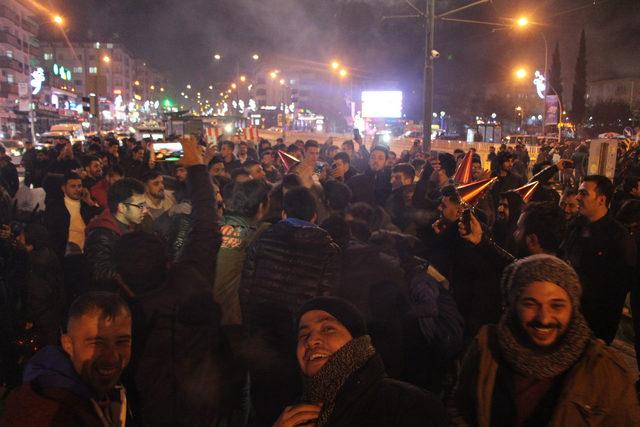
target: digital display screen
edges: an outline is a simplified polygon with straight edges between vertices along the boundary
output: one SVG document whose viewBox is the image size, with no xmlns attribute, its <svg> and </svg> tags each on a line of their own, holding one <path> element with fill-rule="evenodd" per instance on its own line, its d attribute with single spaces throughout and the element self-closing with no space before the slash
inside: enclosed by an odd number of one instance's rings
<svg viewBox="0 0 640 427">
<path fill-rule="evenodd" d="M 155 161 L 177 161 L 181 159 L 182 153 L 182 144 L 178 142 L 166 142 L 164 143 L 154 143 L 153 147 L 155 154 Z"/>
<path fill-rule="evenodd" d="M 362 104 L 362 117 L 369 118 L 402 118 L 402 99 L 403 95 L 401 91 L 363 91 L 361 96 Z"/>
</svg>

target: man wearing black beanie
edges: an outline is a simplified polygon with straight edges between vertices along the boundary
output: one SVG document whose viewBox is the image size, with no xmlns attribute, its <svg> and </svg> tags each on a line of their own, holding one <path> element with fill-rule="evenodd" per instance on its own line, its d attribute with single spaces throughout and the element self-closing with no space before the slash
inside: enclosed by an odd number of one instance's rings
<svg viewBox="0 0 640 427">
<path fill-rule="evenodd" d="M 387 378 L 381 358 L 376 352 L 367 333 L 364 318 L 351 303 L 337 297 L 318 297 L 304 303 L 299 311 L 297 319 L 298 338 L 296 356 L 303 375 L 304 391 L 299 404 L 285 408 L 273 427 L 286 427 L 312 424 L 317 427 L 336 426 L 412 426 L 428 424 L 434 426 L 447 425 L 447 420 L 443 405 L 437 398 L 409 384 Z"/>
</svg>

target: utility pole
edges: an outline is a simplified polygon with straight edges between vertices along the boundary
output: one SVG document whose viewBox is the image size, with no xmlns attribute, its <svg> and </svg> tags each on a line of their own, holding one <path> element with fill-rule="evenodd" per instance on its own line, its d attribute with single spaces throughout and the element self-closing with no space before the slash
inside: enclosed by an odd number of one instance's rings
<svg viewBox="0 0 640 427">
<path fill-rule="evenodd" d="M 425 59 L 423 89 L 423 150 L 428 153 L 431 149 L 431 125 L 433 113 L 434 71 L 434 61 L 439 55 L 434 48 L 435 26 L 435 20 L 459 22 L 473 24 L 481 24 L 501 27 L 504 24 L 481 21 L 464 19 L 449 18 L 449 16 L 485 3 L 487 3 L 491 0 L 477 0 L 471 3 L 443 13 L 436 15 L 436 0 L 426 0 L 426 6 L 424 12 L 412 4 L 410 0 L 405 1 L 417 14 L 409 15 L 384 16 L 382 20 L 395 19 L 408 19 L 419 18 L 424 19 L 425 29 Z"/>
<path fill-rule="evenodd" d="M 431 150 L 431 128 L 433 109 L 434 70 L 433 55 L 434 47 L 435 25 L 435 4 L 436 0 L 426 0 L 426 9 L 424 14 L 425 22 L 425 66 L 424 73 L 423 96 L 423 151 L 428 154 Z"/>
</svg>

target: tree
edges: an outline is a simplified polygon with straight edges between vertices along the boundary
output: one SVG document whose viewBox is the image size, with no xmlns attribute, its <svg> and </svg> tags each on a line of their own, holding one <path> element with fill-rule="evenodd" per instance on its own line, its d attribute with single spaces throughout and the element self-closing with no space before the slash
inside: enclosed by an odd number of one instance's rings
<svg viewBox="0 0 640 427">
<path fill-rule="evenodd" d="M 557 94 L 562 102 L 563 87 L 562 85 L 561 64 L 559 47 L 559 43 L 557 40 L 555 47 L 554 53 L 553 54 L 551 66 L 549 70 L 549 79 L 548 83 L 550 86 L 550 91 L 547 92 L 550 94 Z"/>
<path fill-rule="evenodd" d="M 587 71 L 586 46 L 585 32 L 583 28 L 581 34 L 579 51 L 575 68 L 574 85 L 573 85 L 571 114 L 573 121 L 577 124 L 581 123 L 584 121 L 586 110 Z"/>
</svg>

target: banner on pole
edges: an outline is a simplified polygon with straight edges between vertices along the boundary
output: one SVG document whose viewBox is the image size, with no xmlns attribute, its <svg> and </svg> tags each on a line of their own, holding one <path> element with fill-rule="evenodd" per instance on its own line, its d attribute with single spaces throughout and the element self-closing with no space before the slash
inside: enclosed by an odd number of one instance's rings
<svg viewBox="0 0 640 427">
<path fill-rule="evenodd" d="M 559 116 L 560 104 L 558 95 L 547 95 L 545 99 L 545 125 L 558 125 Z"/>
</svg>

